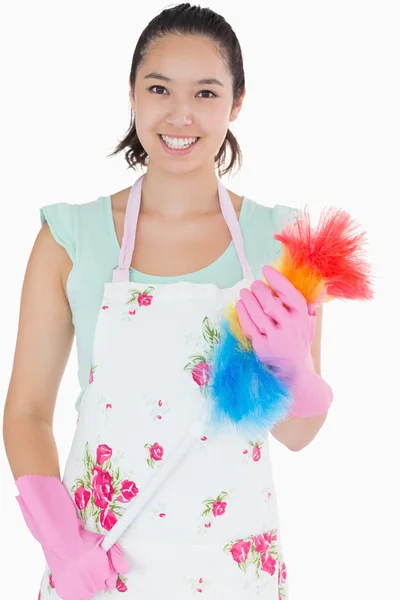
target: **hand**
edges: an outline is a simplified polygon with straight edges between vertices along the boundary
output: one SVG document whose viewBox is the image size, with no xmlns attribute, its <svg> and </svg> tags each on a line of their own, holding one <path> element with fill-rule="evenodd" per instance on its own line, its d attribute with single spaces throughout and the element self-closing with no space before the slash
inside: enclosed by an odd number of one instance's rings
<svg viewBox="0 0 400 600">
<path fill-rule="evenodd" d="M 129 564 L 125 561 L 121 547 L 116 543 L 107 553 L 101 545 L 104 535 L 85 530 L 84 525 L 78 514 L 74 503 L 67 489 L 58 477 L 27 474 L 17 479 L 15 483 L 20 493 L 16 498 L 21 508 L 25 521 L 33 536 L 40 542 L 53 578 L 56 592 L 62 600 L 89 600 L 99 591 L 115 589 L 118 573 L 129 573 Z"/>
<path fill-rule="evenodd" d="M 106 554 L 101 544 L 105 536 L 101 534 L 84 529 L 82 521 L 80 532 L 81 541 L 76 547 L 76 554 L 73 560 L 68 560 L 64 557 L 58 556 L 56 552 L 43 545 L 44 554 L 51 573 L 57 595 L 63 600 L 90 600 L 97 592 L 105 590 L 111 591 L 116 589 L 118 574 L 129 572 L 129 567 L 124 558 L 122 550 L 118 544 L 114 544 Z"/>
<path fill-rule="evenodd" d="M 236 305 L 239 322 L 246 337 L 251 341 L 254 351 L 262 363 L 267 365 L 276 372 L 278 377 L 289 380 L 293 398 L 288 416 L 299 418 L 310 417 L 326 413 L 332 403 L 333 395 L 332 389 L 322 377 L 315 372 L 310 347 L 314 335 L 316 322 L 315 304 L 307 305 L 305 298 L 282 274 L 272 267 L 266 265 L 262 270 L 263 276 L 274 289 L 278 296 L 260 279 L 252 283 L 251 290 L 241 289 L 240 298 Z"/>
<path fill-rule="evenodd" d="M 251 341 L 254 351 L 262 363 L 268 365 L 282 377 L 291 377 L 305 366 L 315 329 L 316 320 L 315 305 L 308 305 L 303 295 L 293 286 L 289 280 L 273 267 L 265 265 L 262 270 L 263 275 L 277 294 L 261 280 L 254 281 L 251 286 L 251 291 L 243 288 L 240 292 L 240 299 L 236 305 L 239 322 L 246 337 Z"/>
</svg>

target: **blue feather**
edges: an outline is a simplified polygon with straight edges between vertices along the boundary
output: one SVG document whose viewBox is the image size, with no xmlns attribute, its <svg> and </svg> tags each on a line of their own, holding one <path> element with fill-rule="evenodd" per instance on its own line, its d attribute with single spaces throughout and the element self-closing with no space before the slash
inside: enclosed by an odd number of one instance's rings
<svg viewBox="0 0 400 600">
<path fill-rule="evenodd" d="M 278 421 L 283 419 L 287 416 L 292 400 L 291 390 L 288 384 L 279 379 L 261 362 L 253 351 L 247 351 L 231 333 L 228 320 L 224 318 L 221 325 L 221 341 L 214 346 L 211 370 L 211 378 L 208 384 L 211 402 L 209 427 L 218 427 L 223 424 L 230 424 L 244 435 L 266 435 L 266 430 L 272 428 Z"/>
</svg>

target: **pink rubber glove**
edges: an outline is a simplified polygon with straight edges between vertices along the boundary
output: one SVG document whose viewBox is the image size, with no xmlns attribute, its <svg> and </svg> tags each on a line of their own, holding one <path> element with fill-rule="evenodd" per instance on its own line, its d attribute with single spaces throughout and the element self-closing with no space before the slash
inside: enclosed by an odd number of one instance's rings
<svg viewBox="0 0 400 600">
<path fill-rule="evenodd" d="M 265 266 L 262 271 L 264 277 L 272 287 L 278 296 L 261 280 L 254 281 L 251 286 L 251 290 L 242 289 L 236 307 L 240 324 L 245 335 L 251 342 L 255 353 L 262 363 L 269 366 L 278 378 L 285 380 L 289 383 L 293 396 L 293 402 L 288 416 L 301 417 L 313 416 L 325 413 L 331 404 L 333 397 L 331 388 L 315 371 L 310 349 L 315 330 L 316 320 L 315 305 L 308 307 L 304 296 L 293 286 L 289 280 L 273 267 Z"/>
<path fill-rule="evenodd" d="M 107 554 L 100 544 L 105 536 L 85 529 L 70 494 L 59 478 L 55 477 L 29 474 L 18 478 L 15 483 L 20 493 L 16 498 L 21 508 L 26 524 L 37 541 L 41 543 L 54 583 L 57 594 L 62 600 L 89 600 L 96 593 L 105 589 L 112 590 L 116 588 L 118 573 L 127 573 L 130 569 L 120 546 L 115 543 Z"/>
</svg>

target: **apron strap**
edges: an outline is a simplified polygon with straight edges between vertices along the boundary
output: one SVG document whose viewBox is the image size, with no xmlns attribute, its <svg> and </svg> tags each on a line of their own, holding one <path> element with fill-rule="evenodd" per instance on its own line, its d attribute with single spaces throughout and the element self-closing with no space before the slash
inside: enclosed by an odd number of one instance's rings
<svg viewBox="0 0 400 600">
<path fill-rule="evenodd" d="M 121 248 L 119 255 L 118 264 L 113 270 L 113 283 L 125 281 L 129 281 L 129 274 L 132 269 L 130 265 L 134 248 L 135 242 L 137 225 L 140 206 L 141 192 L 144 174 L 143 173 L 136 181 L 131 188 L 127 204 L 124 223 L 124 230 Z"/>
<path fill-rule="evenodd" d="M 121 248 L 118 260 L 118 264 L 113 270 L 113 283 L 125 281 L 129 281 L 129 274 L 132 269 L 130 265 L 135 244 L 136 232 L 140 206 L 141 192 L 144 174 L 143 173 L 136 181 L 131 188 L 127 204 L 124 225 L 124 230 Z M 243 272 L 243 278 L 253 280 L 254 278 L 249 264 L 245 256 L 243 240 L 242 234 L 237 216 L 228 192 L 218 178 L 218 191 L 221 209 L 225 221 L 231 234 L 241 265 Z"/>
<path fill-rule="evenodd" d="M 218 180 L 218 186 L 221 210 L 232 237 L 242 268 L 243 274 L 243 278 L 253 280 L 254 278 L 245 254 L 244 247 L 243 238 L 240 226 L 235 210 L 228 192 L 219 179 Z"/>
</svg>

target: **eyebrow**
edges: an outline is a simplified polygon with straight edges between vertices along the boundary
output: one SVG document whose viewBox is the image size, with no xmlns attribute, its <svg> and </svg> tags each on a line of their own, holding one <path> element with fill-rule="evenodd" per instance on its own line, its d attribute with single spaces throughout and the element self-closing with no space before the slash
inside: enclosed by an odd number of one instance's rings
<svg viewBox="0 0 400 600">
<path fill-rule="evenodd" d="M 203 85 L 205 84 L 210 85 L 215 84 L 224 87 L 224 85 L 218 79 L 214 78 L 204 78 L 206 79 L 201 79 L 194 83 L 197 85 Z M 163 81 L 170 82 L 173 80 L 157 72 L 151 72 L 144 77 L 144 79 L 150 79 L 148 78 L 158 79 Z"/>
</svg>

